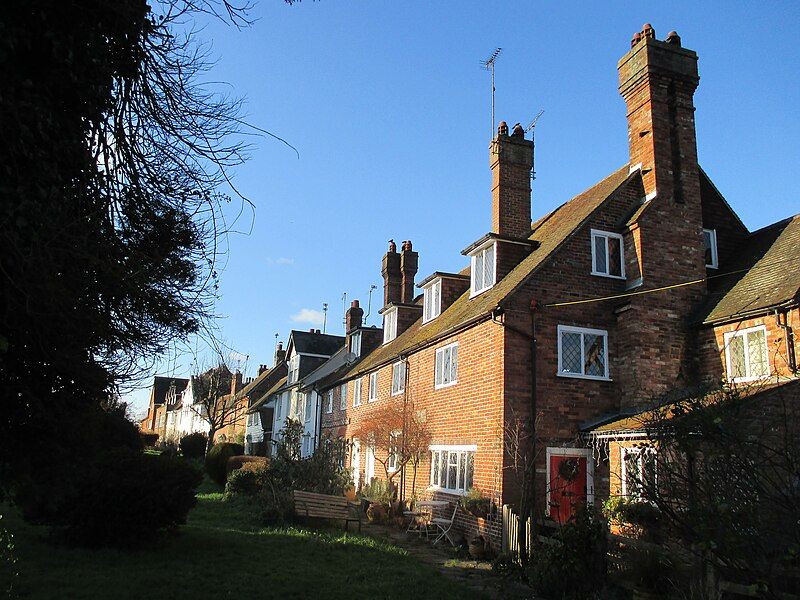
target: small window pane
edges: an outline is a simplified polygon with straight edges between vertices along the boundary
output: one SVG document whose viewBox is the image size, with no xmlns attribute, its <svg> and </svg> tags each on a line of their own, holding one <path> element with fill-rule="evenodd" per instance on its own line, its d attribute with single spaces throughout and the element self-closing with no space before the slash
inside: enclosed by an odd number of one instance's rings
<svg viewBox="0 0 800 600">
<path fill-rule="evenodd" d="M 604 336 L 592 334 L 584 334 L 585 360 L 585 374 L 600 377 L 605 376 L 605 359 Z"/>
<path fill-rule="evenodd" d="M 595 259 L 595 271 L 598 273 L 607 273 L 607 269 L 606 264 L 607 264 L 606 247 L 606 238 L 599 235 L 594 237 Z"/>
<path fill-rule="evenodd" d="M 458 346 L 452 346 L 450 350 L 451 352 L 451 364 L 450 381 L 452 382 L 457 380 L 458 353 Z"/>
<path fill-rule="evenodd" d="M 448 478 L 446 487 L 449 489 L 457 489 L 458 465 L 458 454 L 454 452 L 450 452 L 449 457 L 447 473 Z"/>
<path fill-rule="evenodd" d="M 581 334 L 570 332 L 564 332 L 561 337 L 562 345 L 562 372 L 577 374 L 581 374 Z"/>
<path fill-rule="evenodd" d="M 436 351 L 435 376 L 435 385 L 442 385 L 442 367 L 443 351 Z"/>
<path fill-rule="evenodd" d="M 440 452 L 439 469 L 439 482 L 442 487 L 446 487 L 446 473 L 447 459 L 448 453 L 445 451 Z"/>
<path fill-rule="evenodd" d="M 618 277 L 622 275 L 621 266 L 621 239 L 614 237 L 608 237 L 608 247 L 609 275 L 618 276 Z"/>
<path fill-rule="evenodd" d="M 493 284 L 494 280 L 494 246 L 489 246 L 484 252 L 484 271 L 485 275 L 484 280 L 484 287 L 487 287 Z"/>
<path fill-rule="evenodd" d="M 747 343 L 750 368 L 750 377 L 760 377 L 769 375 L 767 358 L 765 334 L 764 330 L 756 330 L 748 333 L 748 338 Z"/>
<path fill-rule="evenodd" d="M 473 487 L 474 459 L 474 452 L 467 452 L 467 460 L 465 476 L 465 482 L 464 489 L 467 490 Z"/>
<path fill-rule="evenodd" d="M 744 338 L 740 335 L 736 335 L 729 339 L 728 349 L 730 353 L 730 360 L 731 372 L 730 376 L 734 378 L 746 377 L 746 370 L 744 346 Z"/>
</svg>

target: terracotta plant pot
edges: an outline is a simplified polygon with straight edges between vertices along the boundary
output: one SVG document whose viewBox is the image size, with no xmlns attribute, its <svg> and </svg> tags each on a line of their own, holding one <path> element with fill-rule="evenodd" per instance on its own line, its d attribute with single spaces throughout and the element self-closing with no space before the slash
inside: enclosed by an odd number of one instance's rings
<svg viewBox="0 0 800 600">
<path fill-rule="evenodd" d="M 379 523 L 383 522 L 386 518 L 387 514 L 387 510 L 383 505 L 376 503 L 371 503 L 368 508 L 366 512 L 369 521 Z"/>
</svg>

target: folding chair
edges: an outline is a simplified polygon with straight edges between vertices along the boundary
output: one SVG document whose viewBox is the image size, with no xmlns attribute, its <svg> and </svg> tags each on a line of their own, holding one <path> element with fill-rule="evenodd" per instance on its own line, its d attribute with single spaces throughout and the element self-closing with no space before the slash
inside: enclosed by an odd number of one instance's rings
<svg viewBox="0 0 800 600">
<path fill-rule="evenodd" d="M 438 535 L 433 543 L 434 545 L 439 542 L 443 538 L 447 538 L 453 547 L 455 544 L 449 534 L 449 533 L 452 528 L 456 514 L 458 510 L 458 502 L 456 502 L 455 507 L 451 516 L 449 519 L 445 518 L 433 518 L 430 523 L 436 528 Z"/>
</svg>

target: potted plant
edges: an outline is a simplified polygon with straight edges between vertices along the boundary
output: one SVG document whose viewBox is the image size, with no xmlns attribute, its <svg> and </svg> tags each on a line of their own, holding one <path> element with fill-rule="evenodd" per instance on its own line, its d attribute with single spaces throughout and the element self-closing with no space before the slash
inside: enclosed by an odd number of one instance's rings
<svg viewBox="0 0 800 600">
<path fill-rule="evenodd" d="M 473 487 L 469 489 L 466 495 L 462 497 L 461 504 L 465 511 L 476 517 L 485 519 L 490 513 L 492 503 L 490 499 L 482 495 L 480 491 Z"/>
</svg>

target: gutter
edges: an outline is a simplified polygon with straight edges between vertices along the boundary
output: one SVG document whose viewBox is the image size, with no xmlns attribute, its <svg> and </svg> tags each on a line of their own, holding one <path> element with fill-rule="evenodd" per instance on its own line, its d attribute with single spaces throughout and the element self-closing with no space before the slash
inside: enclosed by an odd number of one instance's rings
<svg viewBox="0 0 800 600">
<path fill-rule="evenodd" d="M 763 315 L 768 315 L 772 312 L 782 311 L 784 313 L 791 309 L 800 305 L 797 299 L 792 299 L 780 303 L 771 305 L 718 318 L 701 321 L 697 325 L 706 326 L 717 326 L 745 319 Z"/>
</svg>

